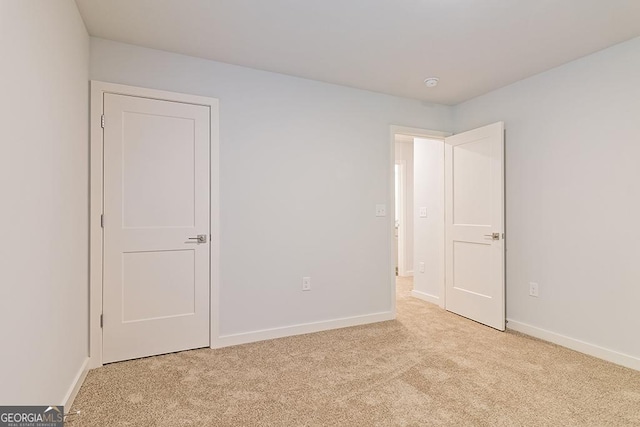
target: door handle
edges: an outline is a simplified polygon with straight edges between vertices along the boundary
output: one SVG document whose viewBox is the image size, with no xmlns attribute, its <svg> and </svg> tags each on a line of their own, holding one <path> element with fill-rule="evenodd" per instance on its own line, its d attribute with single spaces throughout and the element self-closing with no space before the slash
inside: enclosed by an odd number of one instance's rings
<svg viewBox="0 0 640 427">
<path fill-rule="evenodd" d="M 493 233 L 491 234 L 485 234 L 484 237 L 491 237 L 493 241 L 494 240 L 499 240 L 500 238 L 500 233 Z"/>
<path fill-rule="evenodd" d="M 199 243 L 206 243 L 207 241 L 207 235 L 205 234 L 200 234 L 195 237 L 189 237 L 188 240 L 196 240 L 198 244 Z"/>
</svg>

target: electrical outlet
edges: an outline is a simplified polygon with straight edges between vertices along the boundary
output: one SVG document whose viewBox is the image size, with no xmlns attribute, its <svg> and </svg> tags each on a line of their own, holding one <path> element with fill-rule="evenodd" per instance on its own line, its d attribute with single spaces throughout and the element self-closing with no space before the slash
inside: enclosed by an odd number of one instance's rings
<svg viewBox="0 0 640 427">
<path fill-rule="evenodd" d="M 428 217 L 427 216 L 427 208 L 425 207 L 420 207 L 419 210 L 419 217 L 424 218 Z"/>
<path fill-rule="evenodd" d="M 311 278 L 309 277 L 303 277 L 302 280 L 302 290 L 305 291 L 310 291 L 311 289 Z"/>
<path fill-rule="evenodd" d="M 386 216 L 386 205 L 382 204 L 377 204 L 376 207 L 375 213 L 377 217 L 382 217 Z"/>
<path fill-rule="evenodd" d="M 539 295 L 539 287 L 538 283 L 530 282 L 529 285 L 529 295 L 533 297 L 538 297 Z"/>
<path fill-rule="evenodd" d="M 424 273 L 425 271 L 425 264 L 424 262 L 420 262 L 419 265 L 419 269 L 420 273 Z"/>
</svg>

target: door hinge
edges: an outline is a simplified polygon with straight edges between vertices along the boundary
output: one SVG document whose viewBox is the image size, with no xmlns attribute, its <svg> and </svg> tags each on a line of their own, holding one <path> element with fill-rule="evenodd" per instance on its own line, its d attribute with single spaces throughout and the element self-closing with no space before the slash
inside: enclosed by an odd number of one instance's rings
<svg viewBox="0 0 640 427">
<path fill-rule="evenodd" d="M 101 116 L 101 127 L 104 128 L 105 128 L 105 118 L 104 114 L 102 115 Z"/>
<path fill-rule="evenodd" d="M 103 328 L 103 314 L 101 314 L 100 317 L 100 328 Z"/>
<path fill-rule="evenodd" d="M 100 219 L 100 224 L 101 228 L 104 228 L 104 216 L 105 215 L 101 214 Z"/>
</svg>

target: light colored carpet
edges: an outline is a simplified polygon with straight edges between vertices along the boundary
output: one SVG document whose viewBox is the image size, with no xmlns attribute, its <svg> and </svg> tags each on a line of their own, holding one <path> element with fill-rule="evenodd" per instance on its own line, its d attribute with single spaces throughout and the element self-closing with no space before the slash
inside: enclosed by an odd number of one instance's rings
<svg viewBox="0 0 640 427">
<path fill-rule="evenodd" d="M 410 297 L 411 279 L 399 279 L 398 284 L 398 318 L 394 321 L 256 343 L 217 350 L 203 349 L 113 364 L 90 372 L 75 401 L 74 410 L 82 410 L 79 415 L 69 417 L 67 426 L 456 426 L 640 426 L 640 372 L 618 366 L 547 343 L 514 333 L 501 333 L 442 310 L 438 307 Z"/>
</svg>

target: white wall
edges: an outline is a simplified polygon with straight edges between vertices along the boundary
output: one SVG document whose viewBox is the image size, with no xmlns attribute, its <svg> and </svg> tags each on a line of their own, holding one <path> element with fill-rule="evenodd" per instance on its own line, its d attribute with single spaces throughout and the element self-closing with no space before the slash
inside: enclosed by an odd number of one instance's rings
<svg viewBox="0 0 640 427">
<path fill-rule="evenodd" d="M 413 143 L 414 153 L 414 231 L 415 235 L 414 248 L 414 289 L 411 295 L 441 305 L 441 296 L 444 279 L 444 142 L 440 140 L 433 140 L 421 138 L 415 138 Z M 419 217 L 419 211 L 421 207 L 427 207 L 427 217 Z M 419 271 L 421 261 L 425 264 L 424 272 Z"/>
<path fill-rule="evenodd" d="M 0 1 L 0 51 L 3 57 L 0 73 L 0 191 L 2 198 L 0 212 L 1 241 L 0 256 L 0 404 L 43 405 L 62 403 L 88 355 L 88 86 L 89 38 L 73 0 L 51 0 L 47 1 Z"/>
<path fill-rule="evenodd" d="M 391 124 L 447 130 L 452 127 L 451 108 L 271 73 L 93 38 L 91 48 L 91 79 L 214 97 L 220 99 L 221 189 L 221 256 L 220 330 L 222 336 L 391 311 L 390 228 L 393 220 L 390 182 L 392 149 L 389 134 Z M 385 219 L 374 217 L 376 203 L 386 203 L 389 214 Z M 301 292 L 302 276 L 312 276 L 312 291 Z"/>
<path fill-rule="evenodd" d="M 413 143 L 396 139 L 395 148 L 395 157 L 396 163 L 403 162 L 405 173 L 405 199 L 404 244 L 405 272 L 408 276 L 413 275 L 413 247 L 414 245 L 413 212 Z"/>
<path fill-rule="evenodd" d="M 640 37 L 464 103 L 455 108 L 456 131 L 462 131 L 504 119 L 506 127 L 507 315 L 510 320 L 509 327 L 533 326 L 529 332 L 550 333 L 547 338 L 561 335 L 635 357 L 635 366 L 640 369 L 640 267 L 640 224 L 640 83 Z M 539 299 L 528 296 L 528 284 L 531 280 L 540 284 Z"/>
</svg>

